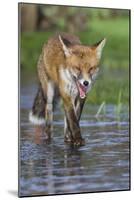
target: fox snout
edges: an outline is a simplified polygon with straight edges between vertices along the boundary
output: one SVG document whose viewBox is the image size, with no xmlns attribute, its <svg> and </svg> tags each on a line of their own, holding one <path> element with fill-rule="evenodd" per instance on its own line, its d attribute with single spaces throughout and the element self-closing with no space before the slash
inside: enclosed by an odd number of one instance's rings
<svg viewBox="0 0 134 200">
<path fill-rule="evenodd" d="M 92 83 L 91 79 L 86 80 L 84 79 L 79 79 L 81 80 L 77 80 L 76 83 L 77 87 L 80 97 L 81 99 L 82 97 L 82 99 L 86 97 L 86 95 L 91 88 Z"/>
<path fill-rule="evenodd" d="M 86 81 L 86 79 L 83 83 L 84 86 L 88 86 L 89 85 L 89 81 Z"/>
<path fill-rule="evenodd" d="M 88 88 L 91 84 L 92 80 L 90 78 L 88 79 L 83 79 L 85 78 L 78 80 L 78 82 L 86 88 Z"/>
</svg>

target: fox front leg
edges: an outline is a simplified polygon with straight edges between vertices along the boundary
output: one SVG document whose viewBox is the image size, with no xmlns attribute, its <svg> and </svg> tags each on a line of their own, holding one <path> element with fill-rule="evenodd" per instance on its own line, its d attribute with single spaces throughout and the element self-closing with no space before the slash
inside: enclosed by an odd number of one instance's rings
<svg viewBox="0 0 134 200">
<path fill-rule="evenodd" d="M 82 99 L 78 97 L 75 101 L 74 106 L 75 111 L 77 119 L 78 119 L 78 122 L 80 120 L 83 108 L 85 102 L 85 98 L 83 99 Z"/>
<path fill-rule="evenodd" d="M 66 97 L 67 98 L 63 99 L 64 107 L 66 118 L 66 131 L 67 129 L 69 130 L 69 134 L 67 135 L 69 140 L 71 140 L 67 142 L 73 143 L 75 145 L 84 145 L 84 140 L 82 138 L 80 130 L 79 121 L 77 118 L 73 105 L 71 102 L 71 99 Z"/>
<path fill-rule="evenodd" d="M 75 98 L 74 107 L 75 112 L 78 122 L 79 122 L 83 108 L 85 101 L 85 99 L 83 99 L 77 98 L 76 100 Z M 65 142 L 70 142 L 72 140 L 71 133 L 69 129 L 69 128 L 66 116 L 64 118 L 64 138 Z"/>
<path fill-rule="evenodd" d="M 70 130 L 68 124 L 66 116 L 64 118 L 64 141 L 68 143 L 72 143 L 70 142 L 73 141 L 73 138 Z"/>
</svg>

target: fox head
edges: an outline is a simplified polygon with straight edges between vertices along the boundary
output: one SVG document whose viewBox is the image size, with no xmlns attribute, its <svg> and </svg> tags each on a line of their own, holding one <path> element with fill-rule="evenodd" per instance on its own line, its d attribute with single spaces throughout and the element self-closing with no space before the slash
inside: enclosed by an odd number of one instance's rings
<svg viewBox="0 0 134 200">
<path fill-rule="evenodd" d="M 104 39 L 94 45 L 90 46 L 87 46 L 79 44 L 72 44 L 67 40 L 59 36 L 59 40 L 60 40 L 65 57 L 66 63 L 66 65 L 72 78 L 75 82 L 79 92 L 79 94 L 81 98 L 85 98 L 88 91 L 90 90 L 93 83 L 98 73 L 99 69 L 99 65 L 103 48 L 105 44 L 106 40 L 107 39 Z"/>
</svg>

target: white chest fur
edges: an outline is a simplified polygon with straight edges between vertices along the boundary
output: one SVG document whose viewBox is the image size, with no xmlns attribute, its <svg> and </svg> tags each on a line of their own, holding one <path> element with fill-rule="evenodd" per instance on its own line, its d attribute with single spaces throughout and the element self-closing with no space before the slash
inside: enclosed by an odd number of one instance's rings
<svg viewBox="0 0 134 200">
<path fill-rule="evenodd" d="M 71 75 L 68 69 L 65 69 L 61 68 L 60 72 L 60 76 L 62 80 L 63 80 L 65 84 L 64 89 L 65 92 L 75 98 L 78 94 L 78 90 L 76 84 Z"/>
</svg>

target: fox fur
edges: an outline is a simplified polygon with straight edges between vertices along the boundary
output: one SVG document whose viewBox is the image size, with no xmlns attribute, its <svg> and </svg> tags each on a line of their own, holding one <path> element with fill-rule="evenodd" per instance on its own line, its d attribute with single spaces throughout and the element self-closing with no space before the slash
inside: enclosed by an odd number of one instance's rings
<svg viewBox="0 0 134 200">
<path fill-rule="evenodd" d="M 80 127 L 79 122 L 84 104 L 88 93 L 91 89 L 99 70 L 99 65 L 103 48 L 105 44 L 106 39 L 104 39 L 92 46 L 88 45 L 82 45 L 78 37 L 74 35 L 63 33 L 50 38 L 47 43 L 43 47 L 38 62 L 37 67 L 39 83 L 39 88 L 33 104 L 32 110 L 30 113 L 29 118 L 31 122 L 40 127 L 40 129 L 45 136 L 46 140 L 50 140 L 52 136 L 53 128 L 53 114 L 55 106 L 60 97 L 63 102 L 65 114 L 64 121 L 64 135 L 65 141 L 74 145 L 83 145 L 85 142 L 81 135 Z"/>
</svg>

